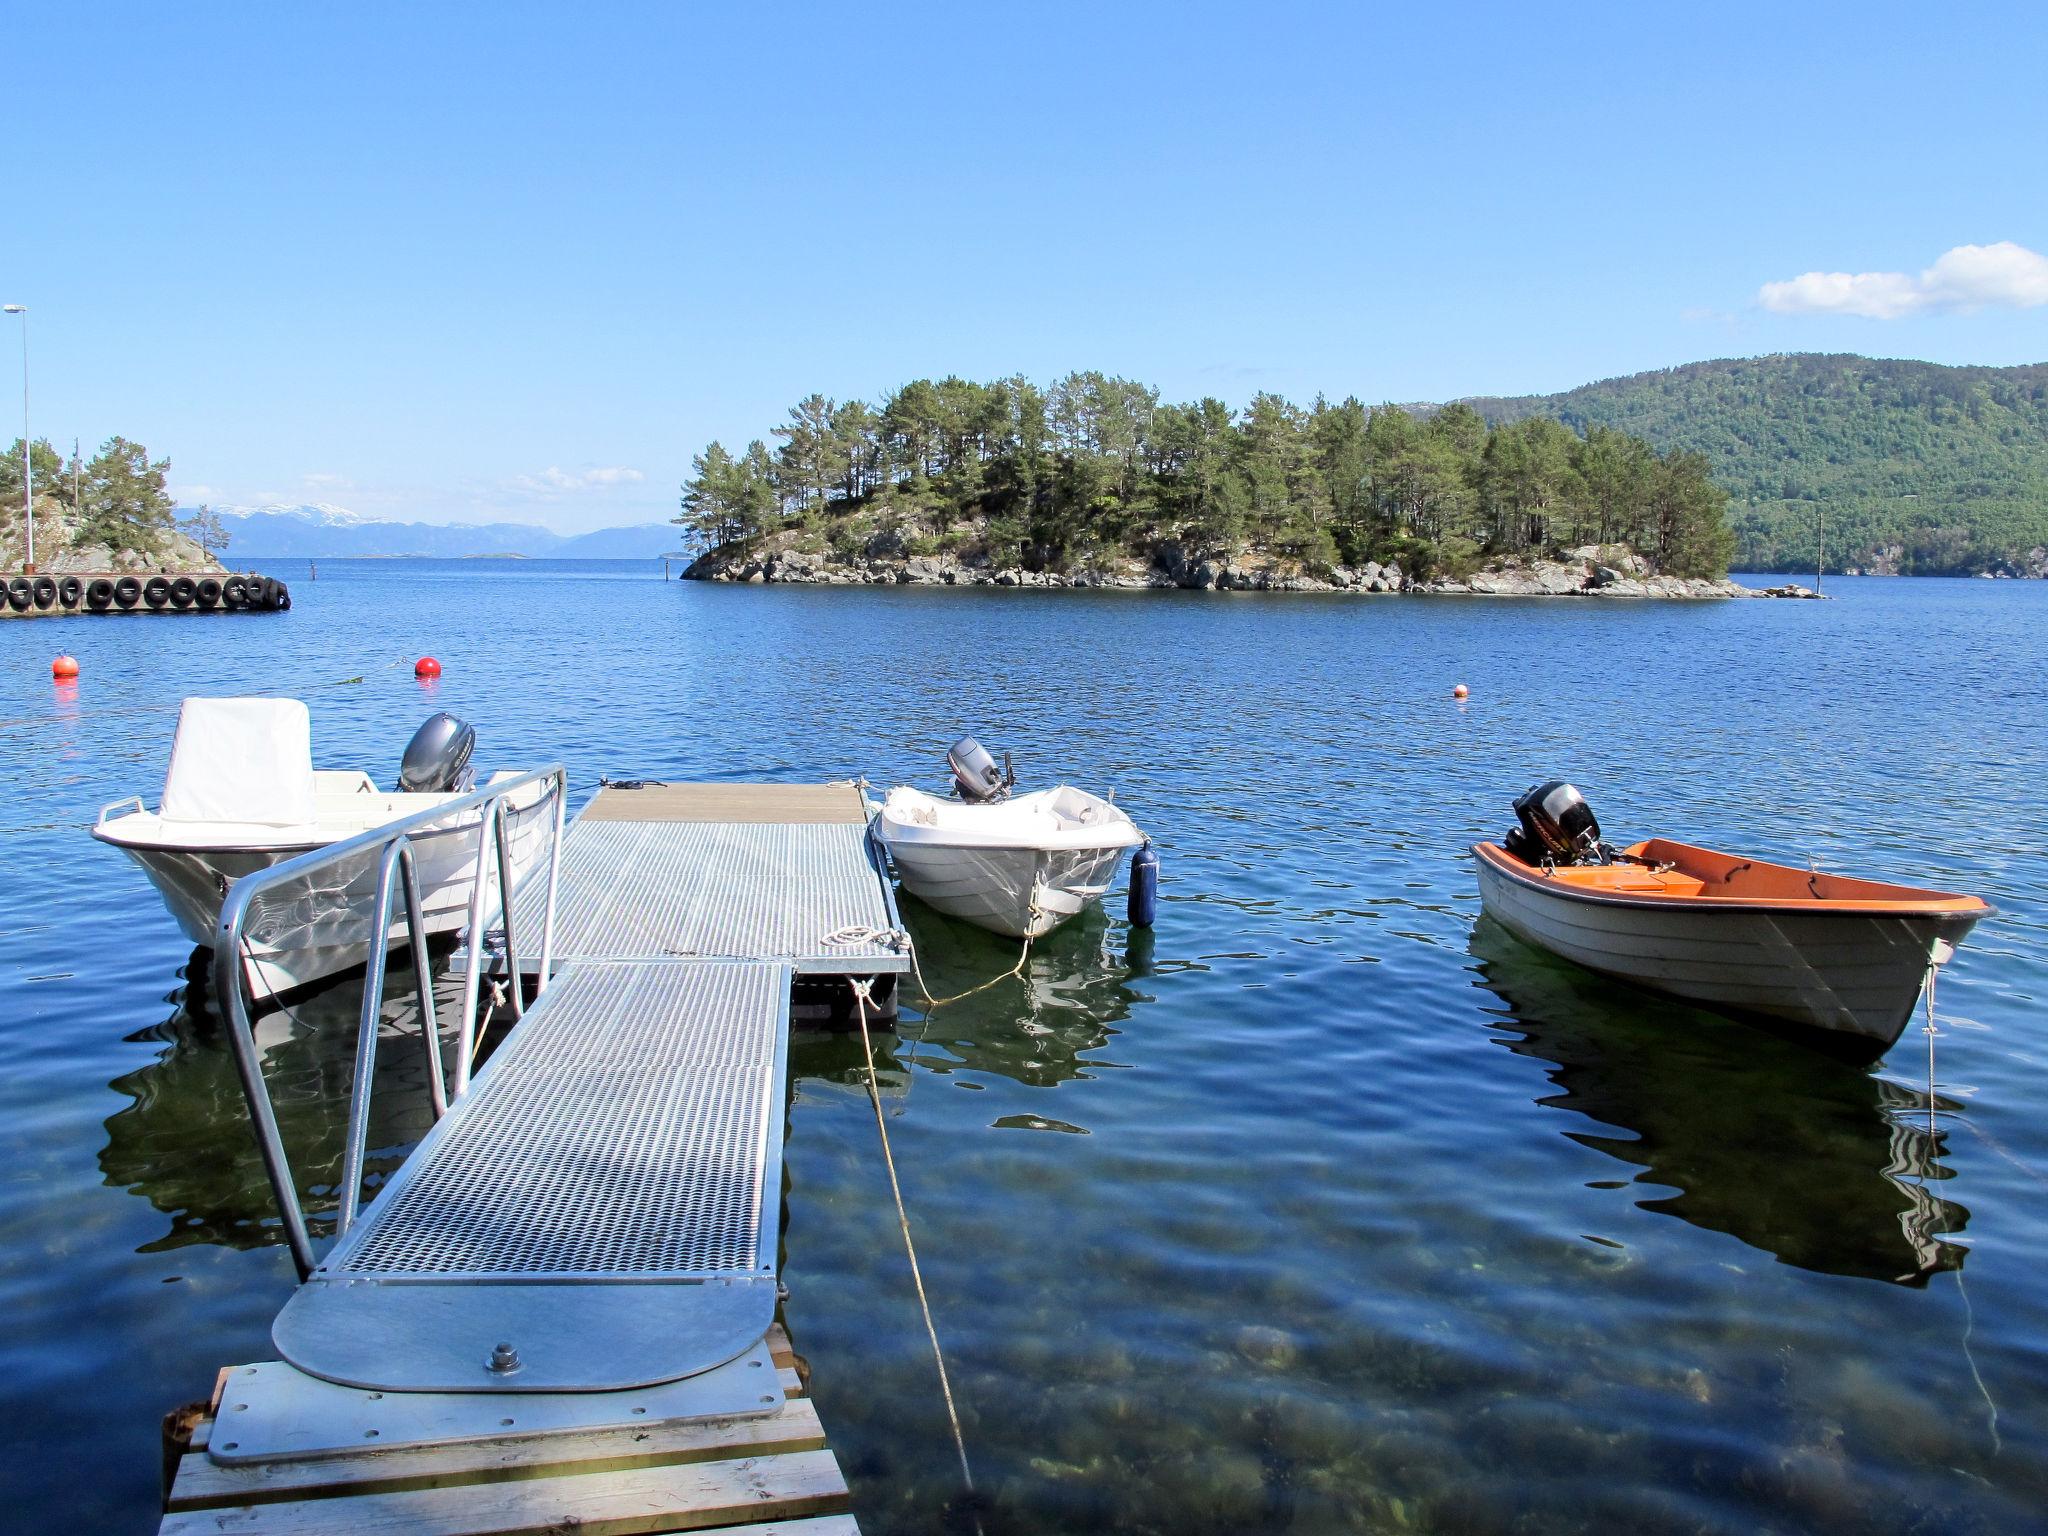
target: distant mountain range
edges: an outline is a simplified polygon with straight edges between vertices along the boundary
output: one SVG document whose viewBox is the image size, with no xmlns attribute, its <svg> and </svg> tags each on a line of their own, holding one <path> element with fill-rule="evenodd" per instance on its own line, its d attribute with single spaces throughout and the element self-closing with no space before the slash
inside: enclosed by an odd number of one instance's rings
<svg viewBox="0 0 2048 1536">
<path fill-rule="evenodd" d="M 515 556 L 556 559 L 652 559 L 677 549 L 684 530 L 664 523 L 602 529 L 570 537 L 533 524 L 436 525 L 369 518 L 330 504 L 214 507 L 230 537 L 229 561 L 250 558 L 441 557 Z M 179 508 L 179 516 L 188 516 L 192 508 Z"/>
</svg>

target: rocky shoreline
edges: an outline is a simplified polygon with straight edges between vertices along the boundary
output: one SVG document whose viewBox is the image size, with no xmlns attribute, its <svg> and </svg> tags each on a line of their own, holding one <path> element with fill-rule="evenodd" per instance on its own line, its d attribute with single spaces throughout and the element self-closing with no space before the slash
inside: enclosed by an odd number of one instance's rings
<svg viewBox="0 0 2048 1536">
<path fill-rule="evenodd" d="M 1362 595 L 1558 596 L 1627 599 L 1815 598 L 1818 594 L 1793 582 L 1755 590 L 1734 582 L 1658 574 L 1640 557 L 1618 547 L 1575 549 L 1557 558 L 1501 561 L 1461 579 L 1411 580 L 1397 564 L 1338 565 L 1317 573 L 1245 557 L 1229 560 L 1191 556 L 1172 543 L 1161 547 L 1150 563 L 1119 559 L 1065 573 L 996 565 L 946 554 L 910 554 L 898 540 L 882 536 L 850 558 L 790 547 L 715 550 L 695 560 L 684 579 L 746 584 L 885 585 L 1336 593 Z"/>
</svg>

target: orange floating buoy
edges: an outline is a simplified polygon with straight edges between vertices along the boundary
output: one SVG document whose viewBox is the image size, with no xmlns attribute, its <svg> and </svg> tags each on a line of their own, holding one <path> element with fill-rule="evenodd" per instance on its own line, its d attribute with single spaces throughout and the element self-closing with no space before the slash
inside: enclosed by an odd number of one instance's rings
<svg viewBox="0 0 2048 1536">
<path fill-rule="evenodd" d="M 429 656 L 418 659 L 414 669 L 415 677 L 420 679 L 437 678 L 441 675 L 442 668 L 437 659 Z"/>
<path fill-rule="evenodd" d="M 51 667 L 52 677 L 58 679 L 75 679 L 79 674 L 80 669 L 77 660 L 68 654 L 61 654 L 53 660 Z"/>
<path fill-rule="evenodd" d="M 1458 683 L 1453 690 L 1453 697 L 1459 699 L 1466 699 L 1469 695 L 1469 689 L 1464 683 Z"/>
</svg>

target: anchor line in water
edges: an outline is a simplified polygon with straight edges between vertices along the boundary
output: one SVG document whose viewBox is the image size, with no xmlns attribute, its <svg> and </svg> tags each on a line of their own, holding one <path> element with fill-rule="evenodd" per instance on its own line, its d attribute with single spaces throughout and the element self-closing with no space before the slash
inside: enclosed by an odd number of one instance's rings
<svg viewBox="0 0 2048 1536">
<path fill-rule="evenodd" d="M 922 974 L 915 947 L 902 930 L 883 930 L 856 924 L 833 931 L 821 941 L 827 945 L 874 943 L 900 948 L 908 955 L 919 992 L 924 1001 L 919 1031 L 913 1041 L 907 1064 L 914 1071 L 918 1052 L 925 1043 L 932 1018 L 939 1008 L 977 994 L 1009 979 L 1021 977 L 1029 958 L 1033 940 L 1027 933 L 1017 962 L 1008 970 L 962 992 L 942 998 L 935 998 Z M 1039 912 L 1034 897 L 1030 914 L 1035 918 Z M 900 1116 L 904 1106 L 900 1106 L 893 1112 Z"/>
<path fill-rule="evenodd" d="M 892 1194 L 919 1304 L 931 1347 L 965 1489 L 971 1498 L 976 1492 L 958 1412 L 920 1268 L 883 1113 L 867 1015 L 871 994 L 869 980 L 848 978 L 855 1000 L 863 1047 L 869 1096 L 874 1112 Z M 970 1511 L 976 1536 L 983 1536 L 978 1511 Z"/>
<path fill-rule="evenodd" d="M 1968 1296 L 1961 1267 L 1952 1270 L 1965 1314 L 1965 1324 L 1959 1343 L 1967 1366 L 1987 1409 L 1987 1426 L 1994 1456 L 2002 1454 L 2002 1438 L 1999 1431 L 1999 1411 L 1975 1360 L 1970 1341 L 1974 1326 L 1974 1310 Z M 1937 1034 L 1935 1007 L 1935 994 L 1938 965 L 1930 965 L 1924 986 L 1925 1012 L 1924 1030 L 1928 1047 L 1927 1106 L 1929 1138 L 1932 1143 L 1937 1133 L 1935 1045 Z"/>
</svg>

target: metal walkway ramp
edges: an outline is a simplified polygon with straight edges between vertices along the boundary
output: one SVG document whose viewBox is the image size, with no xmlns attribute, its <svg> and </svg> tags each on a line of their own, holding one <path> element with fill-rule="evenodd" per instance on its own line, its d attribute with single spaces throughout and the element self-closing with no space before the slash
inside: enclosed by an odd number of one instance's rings
<svg viewBox="0 0 2048 1536">
<path fill-rule="evenodd" d="M 857 928 L 889 933 L 900 927 L 891 891 L 867 837 L 867 809 L 855 785 L 668 784 L 602 789 L 568 829 L 562 849 L 553 954 L 561 960 L 779 959 L 805 975 L 901 973 L 910 967 L 907 953 L 886 941 L 825 942 L 832 934 Z M 531 877 L 515 895 L 515 933 L 536 933 L 544 915 L 545 881 Z"/>
<path fill-rule="evenodd" d="M 272 1336 L 288 1362 L 325 1380 L 380 1390 L 456 1392 L 587 1392 L 648 1386 L 710 1370 L 756 1346 L 773 1320 L 776 1292 L 773 1216 L 779 1207 L 791 967 L 786 963 L 570 961 L 564 964 L 512 1034 L 277 1317 Z"/>
</svg>

